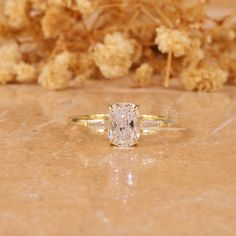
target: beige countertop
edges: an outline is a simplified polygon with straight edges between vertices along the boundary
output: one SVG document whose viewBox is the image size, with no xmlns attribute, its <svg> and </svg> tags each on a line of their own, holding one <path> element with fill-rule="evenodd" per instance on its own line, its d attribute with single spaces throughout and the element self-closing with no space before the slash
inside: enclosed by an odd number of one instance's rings
<svg viewBox="0 0 236 236">
<path fill-rule="evenodd" d="M 114 82 L 107 82 L 106 86 L 101 82 L 89 82 L 85 89 L 48 92 L 37 86 L 32 85 L 24 86 L 12 85 L 0 86 L 0 236 L 39 236 L 116 235 L 141 236 L 145 235 L 182 236 L 223 236 L 236 235 L 236 111 L 236 87 L 225 87 L 222 91 L 208 94 L 187 92 L 179 90 L 157 88 L 135 90 L 126 87 L 125 80 Z M 174 103 L 178 111 L 180 124 L 189 130 L 182 132 L 161 132 L 157 136 L 143 136 L 139 146 L 125 150 L 109 146 L 106 136 L 94 135 L 84 129 L 68 126 L 66 120 L 69 115 L 88 113 L 99 113 L 107 111 L 107 104 L 119 101 L 128 101 L 140 104 L 142 113 L 159 114 L 163 105 Z"/>
</svg>

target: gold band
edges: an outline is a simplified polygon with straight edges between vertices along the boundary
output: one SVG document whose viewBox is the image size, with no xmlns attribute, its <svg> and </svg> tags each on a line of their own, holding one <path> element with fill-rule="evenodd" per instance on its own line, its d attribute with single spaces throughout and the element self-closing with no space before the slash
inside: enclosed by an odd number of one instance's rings
<svg viewBox="0 0 236 236">
<path fill-rule="evenodd" d="M 68 120 L 70 122 L 72 122 L 80 126 L 87 127 L 88 127 L 88 125 L 89 121 L 102 120 L 108 120 L 108 114 L 93 114 L 91 115 L 81 115 L 74 117 L 69 117 Z M 142 121 L 164 121 L 162 122 L 167 121 L 169 120 L 165 118 L 160 116 L 150 115 L 141 115 L 140 117 Z"/>
<path fill-rule="evenodd" d="M 69 123 L 73 123 L 75 125 L 88 128 L 92 128 L 93 130 L 97 132 L 102 133 L 106 132 L 105 121 L 109 120 L 108 119 L 108 114 L 94 114 L 90 115 L 81 115 L 74 117 L 69 117 L 68 120 Z M 141 133 L 145 135 L 151 134 L 155 134 L 161 130 L 172 130 L 174 129 L 179 130 L 175 125 L 174 121 L 164 117 L 153 115 L 140 115 L 141 122 L 142 121 L 148 121 L 153 122 L 156 124 L 148 128 L 143 128 L 141 129 Z"/>
<path fill-rule="evenodd" d="M 144 121 L 160 121 L 161 122 L 168 121 L 170 120 L 164 117 L 153 115 L 141 115 L 141 120 Z"/>
<path fill-rule="evenodd" d="M 87 128 L 93 133 L 97 133 L 102 134 L 107 133 L 107 136 L 110 143 L 112 145 L 120 147 L 129 147 L 137 145 L 140 139 L 140 135 L 149 135 L 158 134 L 160 130 L 175 131 L 184 130 L 184 129 L 176 127 L 177 117 L 176 111 L 172 107 L 168 107 L 162 111 L 161 116 L 153 115 L 141 115 L 139 110 L 139 106 L 132 103 L 116 103 L 109 106 L 109 114 L 103 114 L 81 115 L 73 117 L 68 117 L 68 122 L 75 125 Z"/>
<path fill-rule="evenodd" d="M 106 114 L 94 114 L 92 115 L 82 115 L 74 117 L 70 117 L 68 118 L 68 122 L 71 122 L 79 126 L 86 127 L 88 127 L 91 121 L 103 121 L 108 120 L 108 115 Z"/>
</svg>

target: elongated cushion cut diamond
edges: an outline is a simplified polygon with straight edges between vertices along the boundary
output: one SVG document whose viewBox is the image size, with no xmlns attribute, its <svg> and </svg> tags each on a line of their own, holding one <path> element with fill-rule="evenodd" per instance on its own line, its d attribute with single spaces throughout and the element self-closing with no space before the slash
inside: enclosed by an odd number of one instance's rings
<svg viewBox="0 0 236 236">
<path fill-rule="evenodd" d="M 140 136 L 140 116 L 139 107 L 134 104 L 130 103 L 118 103 L 111 105 L 109 108 L 108 119 L 109 123 L 108 128 L 108 136 L 111 143 L 112 144 L 116 146 L 122 146 L 126 147 L 135 145 L 138 141 Z"/>
</svg>

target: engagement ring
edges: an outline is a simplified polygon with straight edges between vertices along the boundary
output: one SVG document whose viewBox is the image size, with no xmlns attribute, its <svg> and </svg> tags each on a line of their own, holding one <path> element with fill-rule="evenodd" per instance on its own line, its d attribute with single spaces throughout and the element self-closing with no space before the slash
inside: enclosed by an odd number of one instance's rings
<svg viewBox="0 0 236 236">
<path fill-rule="evenodd" d="M 161 130 L 183 130 L 185 129 L 176 127 L 176 114 L 175 110 L 171 109 L 167 109 L 163 114 L 159 116 L 153 115 L 144 115 L 140 114 L 139 106 L 131 103 L 117 103 L 109 106 L 109 110 L 108 114 L 79 115 L 79 116 L 69 118 L 69 122 L 72 122 L 73 124 L 88 128 L 94 129 L 100 132 L 108 133 L 108 138 L 111 145 L 122 147 L 128 147 L 133 146 L 138 144 L 141 135 L 154 134 Z"/>
</svg>

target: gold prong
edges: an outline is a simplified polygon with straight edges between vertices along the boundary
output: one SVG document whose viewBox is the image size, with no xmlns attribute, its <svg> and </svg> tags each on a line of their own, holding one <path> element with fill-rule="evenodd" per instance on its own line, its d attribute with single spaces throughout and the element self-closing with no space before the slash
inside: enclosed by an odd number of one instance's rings
<svg viewBox="0 0 236 236">
<path fill-rule="evenodd" d="M 140 138 L 136 138 L 135 141 L 134 145 L 132 146 L 137 146 L 138 145 L 140 140 L 138 139 Z"/>
<path fill-rule="evenodd" d="M 112 140 L 109 140 L 109 143 L 112 147 L 114 144 L 113 145 L 114 138 L 110 139 Z"/>
<path fill-rule="evenodd" d="M 139 140 L 136 140 L 135 142 L 135 146 L 137 146 L 139 144 Z"/>
<path fill-rule="evenodd" d="M 139 109 L 139 105 L 135 105 L 134 110 L 134 111 L 138 111 Z"/>
<path fill-rule="evenodd" d="M 110 111 L 113 111 L 112 105 L 110 103 L 108 106 Z"/>
</svg>

